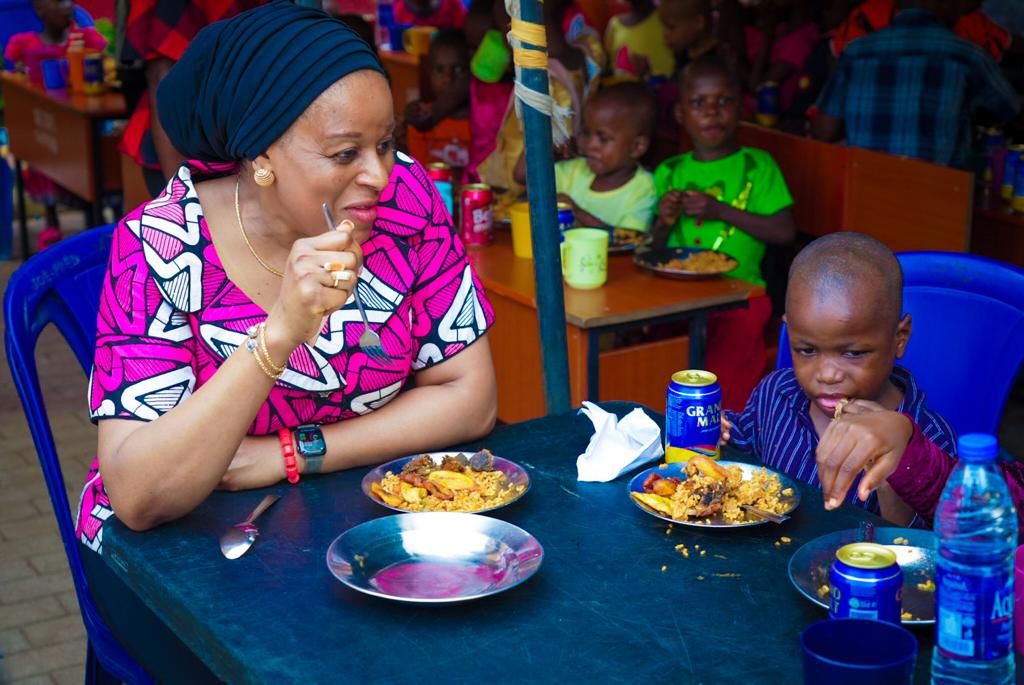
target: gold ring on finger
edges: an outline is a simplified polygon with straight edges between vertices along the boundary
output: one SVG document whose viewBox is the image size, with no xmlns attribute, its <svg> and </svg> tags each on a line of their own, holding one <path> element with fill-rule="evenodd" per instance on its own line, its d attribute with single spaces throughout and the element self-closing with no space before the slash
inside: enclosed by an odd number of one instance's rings
<svg viewBox="0 0 1024 685">
<path fill-rule="evenodd" d="M 333 282 L 333 288 L 340 288 L 341 283 L 350 281 L 353 275 L 353 271 L 346 269 L 343 269 L 332 272 Z"/>
</svg>

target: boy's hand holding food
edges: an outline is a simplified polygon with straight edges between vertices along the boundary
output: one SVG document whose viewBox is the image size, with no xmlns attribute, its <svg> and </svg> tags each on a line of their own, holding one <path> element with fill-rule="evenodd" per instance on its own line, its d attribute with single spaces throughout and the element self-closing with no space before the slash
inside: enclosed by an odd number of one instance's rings
<svg viewBox="0 0 1024 685">
<path fill-rule="evenodd" d="M 658 211 L 658 217 L 661 223 L 666 226 L 673 226 L 679 218 L 683 211 L 683 205 L 684 195 L 683 191 L 675 190 L 671 190 L 664 195 L 659 202 Z"/>
<path fill-rule="evenodd" d="M 727 444 L 731 439 L 731 433 L 730 433 L 732 426 L 723 412 L 721 415 L 721 444 Z"/>
<path fill-rule="evenodd" d="M 831 422 L 822 435 L 816 453 L 818 476 L 822 487 L 826 510 L 836 509 L 845 500 L 847 492 L 860 472 L 865 472 L 858 487 L 858 495 L 863 502 L 895 471 L 913 434 L 913 424 L 909 418 L 897 412 L 886 409 L 877 403 L 863 400 L 854 400 L 845 406 L 839 418 Z"/>
<path fill-rule="evenodd" d="M 705 193 L 697 191 L 684 191 L 682 202 L 683 211 L 687 216 L 705 219 L 715 220 L 721 218 L 721 209 L 725 205 L 713 197 Z"/>
</svg>

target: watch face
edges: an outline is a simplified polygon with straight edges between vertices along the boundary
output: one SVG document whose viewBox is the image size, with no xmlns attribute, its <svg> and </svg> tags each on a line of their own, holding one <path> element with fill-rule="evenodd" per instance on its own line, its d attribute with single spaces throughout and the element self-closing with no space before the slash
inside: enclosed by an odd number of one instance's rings
<svg viewBox="0 0 1024 685">
<path fill-rule="evenodd" d="M 304 425 L 296 429 L 296 440 L 300 453 L 304 456 L 323 456 L 326 452 L 326 446 L 321 429 L 317 426 Z"/>
</svg>

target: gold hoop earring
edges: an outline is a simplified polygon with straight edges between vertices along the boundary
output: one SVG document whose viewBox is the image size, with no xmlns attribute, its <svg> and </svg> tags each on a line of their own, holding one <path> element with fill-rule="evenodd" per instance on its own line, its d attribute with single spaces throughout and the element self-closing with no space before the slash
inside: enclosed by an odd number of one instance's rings
<svg viewBox="0 0 1024 685">
<path fill-rule="evenodd" d="M 259 168 L 254 173 L 254 180 L 256 184 L 262 187 L 270 187 L 275 181 L 275 176 L 273 172 L 264 168 Z"/>
</svg>

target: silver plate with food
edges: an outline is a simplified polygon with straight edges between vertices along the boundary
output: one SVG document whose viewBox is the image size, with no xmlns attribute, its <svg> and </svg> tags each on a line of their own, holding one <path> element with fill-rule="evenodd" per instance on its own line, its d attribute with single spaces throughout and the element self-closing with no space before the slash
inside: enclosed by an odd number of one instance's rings
<svg viewBox="0 0 1024 685">
<path fill-rule="evenodd" d="M 738 267 L 738 260 L 721 252 L 697 248 L 667 248 L 638 249 L 634 256 L 634 261 L 637 266 L 659 276 L 679 280 L 694 280 L 715 278 Z"/>
<path fill-rule="evenodd" d="M 649 233 L 642 231 L 624 228 L 613 228 L 611 231 L 608 254 L 624 254 L 632 251 L 645 244 L 649 241 L 650 237 Z"/>
<path fill-rule="evenodd" d="M 455 451 L 427 453 L 419 455 L 399 458 L 372 469 L 362 480 L 362 490 L 367 497 L 387 508 L 402 512 L 447 512 L 482 513 L 506 506 L 518 500 L 530 489 L 530 477 L 523 467 L 509 460 L 494 456 L 486 449 L 475 453 L 464 453 Z"/>
<path fill-rule="evenodd" d="M 931 624 L 935 623 L 935 537 L 931 531 L 916 529 L 882 527 L 874 529 L 874 541 L 894 551 L 903 573 L 903 586 L 902 599 L 903 623 L 912 625 Z M 799 592 L 819 606 L 829 608 L 829 572 L 837 550 L 848 543 L 867 541 L 860 530 L 844 530 L 821 536 L 805 544 L 795 551 L 789 563 L 790 580 Z"/>
<path fill-rule="evenodd" d="M 695 458 L 689 461 L 664 464 L 644 470 L 632 478 L 628 487 L 629 498 L 643 511 L 660 519 L 676 524 L 705 528 L 732 528 L 752 526 L 767 523 L 767 519 L 739 508 L 741 504 L 752 505 L 777 515 L 788 515 L 800 504 L 800 492 L 795 482 L 787 476 L 757 465 L 731 461 L 706 460 L 729 471 L 737 467 L 743 483 L 731 482 L 726 478 L 719 483 L 695 469 L 700 460 Z M 677 487 L 690 479 L 691 474 L 696 474 L 693 490 L 688 486 L 677 495 L 671 486 L 675 480 Z M 656 480 L 669 481 L 658 486 Z"/>
<path fill-rule="evenodd" d="M 363 523 L 342 533 L 329 546 L 326 559 L 329 570 L 341 582 L 359 592 L 396 601 L 421 604 L 457 603 L 485 597 L 517 586 L 538 571 L 543 558 L 543 548 L 531 534 L 507 522 L 475 514 L 447 513 L 423 513 L 390 515 Z"/>
</svg>

